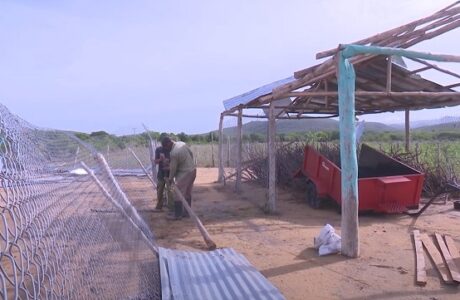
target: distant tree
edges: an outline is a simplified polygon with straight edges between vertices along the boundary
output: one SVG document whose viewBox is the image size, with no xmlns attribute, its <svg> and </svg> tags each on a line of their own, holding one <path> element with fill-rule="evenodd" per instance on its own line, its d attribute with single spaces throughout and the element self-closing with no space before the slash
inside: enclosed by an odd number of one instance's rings
<svg viewBox="0 0 460 300">
<path fill-rule="evenodd" d="M 81 133 L 79 132 L 75 134 L 76 137 L 84 141 L 88 140 L 90 139 L 90 135 L 86 133 Z"/>
<path fill-rule="evenodd" d="M 186 134 L 183 132 L 182 132 L 178 134 L 177 137 L 180 141 L 187 142 L 191 141 L 190 140 L 190 137 Z"/>
<path fill-rule="evenodd" d="M 97 132 L 93 132 L 89 135 L 92 137 L 102 137 L 109 136 L 109 134 L 107 132 L 103 131 L 95 131 Z"/>
</svg>

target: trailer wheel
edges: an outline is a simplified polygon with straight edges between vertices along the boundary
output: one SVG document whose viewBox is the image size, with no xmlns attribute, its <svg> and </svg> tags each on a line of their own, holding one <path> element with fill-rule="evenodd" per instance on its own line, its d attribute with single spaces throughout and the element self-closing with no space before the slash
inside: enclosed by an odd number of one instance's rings
<svg viewBox="0 0 460 300">
<path fill-rule="evenodd" d="M 306 199 L 310 207 L 314 208 L 315 209 L 319 209 L 321 205 L 321 200 L 318 196 L 316 186 L 312 181 L 308 181 L 307 184 L 307 199 Z"/>
</svg>

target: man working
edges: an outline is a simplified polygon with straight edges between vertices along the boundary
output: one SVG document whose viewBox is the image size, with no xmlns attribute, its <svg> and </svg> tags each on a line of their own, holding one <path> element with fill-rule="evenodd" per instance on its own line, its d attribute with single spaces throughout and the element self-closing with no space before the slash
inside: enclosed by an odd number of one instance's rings
<svg viewBox="0 0 460 300">
<path fill-rule="evenodd" d="M 174 142 L 168 137 L 164 137 L 161 142 L 163 149 L 170 152 L 170 160 L 168 180 L 171 184 L 175 178 L 176 184 L 178 188 L 183 195 L 190 207 L 191 207 L 192 201 L 191 193 L 196 176 L 196 168 L 192 152 L 188 146 L 183 142 Z M 174 219 L 176 220 L 180 219 L 184 216 L 188 216 L 187 212 L 183 210 L 182 202 L 174 196 Z"/>
<path fill-rule="evenodd" d="M 164 204 L 164 194 L 166 183 L 165 178 L 168 178 L 169 174 L 169 168 L 170 154 L 169 150 L 164 149 L 164 147 L 160 146 L 155 149 L 155 163 L 158 164 L 157 183 L 157 204 L 154 211 L 161 211 Z"/>
</svg>

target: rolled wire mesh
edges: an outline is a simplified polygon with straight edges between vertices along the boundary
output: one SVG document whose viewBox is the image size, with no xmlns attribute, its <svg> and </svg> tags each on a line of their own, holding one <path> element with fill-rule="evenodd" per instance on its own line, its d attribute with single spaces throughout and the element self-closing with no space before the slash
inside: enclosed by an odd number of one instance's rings
<svg viewBox="0 0 460 300">
<path fill-rule="evenodd" d="M 158 262 L 155 250 L 155 240 L 153 234 L 124 194 L 107 168 L 101 162 L 101 157 L 95 160 L 95 153 L 91 147 L 82 143 L 69 132 L 38 129 L 10 113 L 5 107 L 0 105 L 0 297 L 9 299 L 50 298 L 93 299 L 160 298 L 161 294 Z M 102 193 L 100 188 L 80 165 L 81 160 L 90 168 L 112 198 L 112 202 Z"/>
</svg>

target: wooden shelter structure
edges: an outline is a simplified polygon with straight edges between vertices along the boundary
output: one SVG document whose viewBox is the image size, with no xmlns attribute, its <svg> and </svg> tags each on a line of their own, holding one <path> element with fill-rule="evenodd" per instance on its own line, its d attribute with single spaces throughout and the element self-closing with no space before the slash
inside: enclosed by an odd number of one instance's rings
<svg viewBox="0 0 460 300">
<path fill-rule="evenodd" d="M 354 119 L 356 115 L 401 111 L 405 111 L 406 147 L 409 148 L 409 116 L 411 110 L 439 108 L 460 105 L 460 93 L 453 88 L 460 86 L 460 75 L 452 71 L 433 64 L 430 60 L 460 62 L 460 57 L 451 55 L 440 55 L 404 50 L 420 42 L 431 39 L 459 27 L 460 23 L 460 0 L 430 16 L 353 43 L 318 53 L 317 58 L 329 58 L 320 64 L 295 72 L 294 76 L 277 81 L 228 100 L 224 101 L 225 111 L 221 113 L 219 127 L 219 181 L 224 181 L 223 150 L 223 121 L 226 116 L 238 117 L 237 143 L 238 147 L 236 174 L 236 191 L 241 185 L 241 158 L 242 118 L 268 118 L 269 193 L 266 207 L 268 212 L 274 212 L 276 208 L 275 145 L 276 119 L 291 119 L 340 117 L 341 161 L 346 163 L 342 165 L 342 253 L 352 257 L 359 256 L 357 201 L 357 175 L 356 164 Z M 457 83 L 445 85 L 425 79 L 418 74 L 427 70 L 435 70 L 453 78 Z M 402 56 L 417 63 L 420 67 L 412 70 L 397 63 Z M 263 115 L 247 113 L 247 110 L 258 110 L 262 109 L 269 113 Z"/>
</svg>

